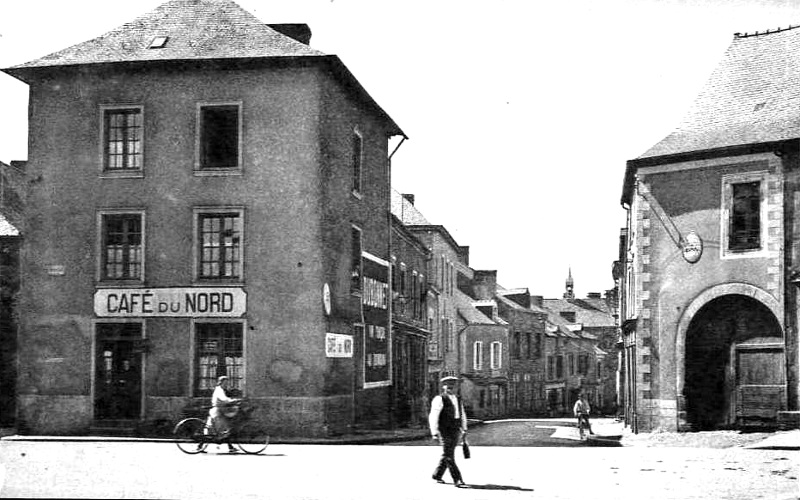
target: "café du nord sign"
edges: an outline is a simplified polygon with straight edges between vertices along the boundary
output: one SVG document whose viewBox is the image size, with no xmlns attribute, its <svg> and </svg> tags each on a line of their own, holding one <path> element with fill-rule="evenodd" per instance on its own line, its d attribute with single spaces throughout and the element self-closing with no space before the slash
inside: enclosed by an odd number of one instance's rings
<svg viewBox="0 0 800 500">
<path fill-rule="evenodd" d="M 240 288 L 201 288 L 187 287 L 189 288 L 111 289 L 98 289 L 94 297 L 94 312 L 99 317 L 241 317 L 246 311 L 246 293 Z"/>
</svg>

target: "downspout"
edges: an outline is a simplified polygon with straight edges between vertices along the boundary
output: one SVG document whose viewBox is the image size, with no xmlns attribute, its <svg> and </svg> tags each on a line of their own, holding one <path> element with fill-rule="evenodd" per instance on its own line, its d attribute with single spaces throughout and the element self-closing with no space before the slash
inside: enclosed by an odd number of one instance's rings
<svg viewBox="0 0 800 500">
<path fill-rule="evenodd" d="M 387 275 L 387 313 L 388 317 L 387 332 L 387 346 L 388 354 L 390 385 L 390 397 L 388 398 L 389 410 L 391 416 L 392 427 L 394 428 L 396 424 L 395 419 L 396 412 L 394 410 L 396 395 L 396 381 L 394 380 L 393 337 L 393 299 L 391 285 L 393 281 L 392 250 L 392 229 L 393 225 L 392 220 L 391 202 L 392 196 L 392 158 L 397 151 L 407 138 L 404 134 L 401 140 L 392 152 L 388 155 L 387 162 L 387 179 L 388 183 L 387 204 L 387 260 L 389 263 Z"/>
</svg>

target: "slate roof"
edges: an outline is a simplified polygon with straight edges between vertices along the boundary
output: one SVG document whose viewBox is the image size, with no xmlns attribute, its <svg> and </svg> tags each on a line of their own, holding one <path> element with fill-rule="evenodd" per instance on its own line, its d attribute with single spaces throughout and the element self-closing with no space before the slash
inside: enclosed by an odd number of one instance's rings
<svg viewBox="0 0 800 500">
<path fill-rule="evenodd" d="M 753 35 L 735 35 L 732 43 L 685 116 L 674 131 L 643 154 L 640 158 L 663 156 L 734 146 L 779 141 L 800 137 L 800 29 L 796 27 Z"/>
<path fill-rule="evenodd" d="M 230 0 L 170 0 L 150 12 L 103 35 L 32 61 L 2 70 L 24 82 L 37 69 L 48 68 L 127 63 L 125 64 L 177 61 L 192 62 L 219 60 L 243 61 L 272 59 L 317 61 L 322 64 L 328 64 L 333 73 L 369 105 L 385 118 L 390 127 L 390 135 L 405 135 L 384 110 L 374 101 L 336 55 L 326 54 L 280 32 L 276 27 L 306 27 L 302 25 L 268 25 Z M 154 39 L 160 36 L 168 37 L 162 48 L 149 48 Z"/>
<path fill-rule="evenodd" d="M 325 54 L 278 32 L 230 0 L 171 0 L 161 5 L 154 10 L 103 35 L 43 57 L 14 67 L 10 69 L 141 61 L 284 57 L 321 56 Z M 163 48 L 148 48 L 156 36 L 167 36 L 168 40 Z"/>
<path fill-rule="evenodd" d="M 576 319 L 575 323 L 579 323 L 586 327 L 611 327 L 615 326 L 615 321 L 613 317 L 610 313 L 597 310 L 593 307 L 584 304 L 582 300 L 570 301 L 563 299 L 543 299 L 544 307 L 560 316 L 561 311 L 571 311 L 575 312 Z"/>
<path fill-rule="evenodd" d="M 498 324 L 488 317 L 475 307 L 475 301 L 462 292 L 456 290 L 455 295 L 455 301 L 458 312 L 467 323 L 471 325 L 494 325 Z"/>
<path fill-rule="evenodd" d="M 398 191 L 392 187 L 391 194 L 391 213 L 401 221 L 405 225 L 430 225 L 430 223 L 418 209 Z"/>
</svg>

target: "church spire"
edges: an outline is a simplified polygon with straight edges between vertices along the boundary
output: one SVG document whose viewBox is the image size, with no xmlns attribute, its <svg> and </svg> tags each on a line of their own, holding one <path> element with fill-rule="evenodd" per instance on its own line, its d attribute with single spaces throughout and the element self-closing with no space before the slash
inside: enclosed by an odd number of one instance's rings
<svg viewBox="0 0 800 500">
<path fill-rule="evenodd" d="M 568 273 L 568 277 L 565 284 L 565 292 L 563 298 L 567 300 L 574 300 L 574 281 L 571 272 L 571 266 Z"/>
</svg>

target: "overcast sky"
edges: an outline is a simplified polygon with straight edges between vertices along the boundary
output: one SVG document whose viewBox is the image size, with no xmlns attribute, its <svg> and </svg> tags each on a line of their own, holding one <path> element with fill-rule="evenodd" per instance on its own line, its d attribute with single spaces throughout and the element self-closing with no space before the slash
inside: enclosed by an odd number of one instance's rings
<svg viewBox="0 0 800 500">
<path fill-rule="evenodd" d="M 534 294 L 560 298 L 571 267 L 577 296 L 612 289 L 611 264 L 617 257 L 619 229 L 625 225 L 625 213 L 619 203 L 626 160 L 639 156 L 673 129 L 738 32 L 754 32 L 800 24 L 800 3 L 792 0 L 483 0 L 238 0 L 239 4 L 267 23 L 306 23 L 312 28 L 311 46 L 339 56 L 370 94 L 409 136 L 393 158 L 393 185 L 398 191 L 416 194 L 416 204 L 431 223 L 445 226 L 460 245 L 470 246 L 470 267 L 497 270 L 499 283 L 508 288 L 527 287 Z M 164 3 L 160 0 L 114 1 L 104 0 L 5 0 L 0 3 L 0 68 L 22 63 L 103 34 Z M 0 74 L 0 162 L 27 159 L 27 86 L 5 74 Z"/>
</svg>

